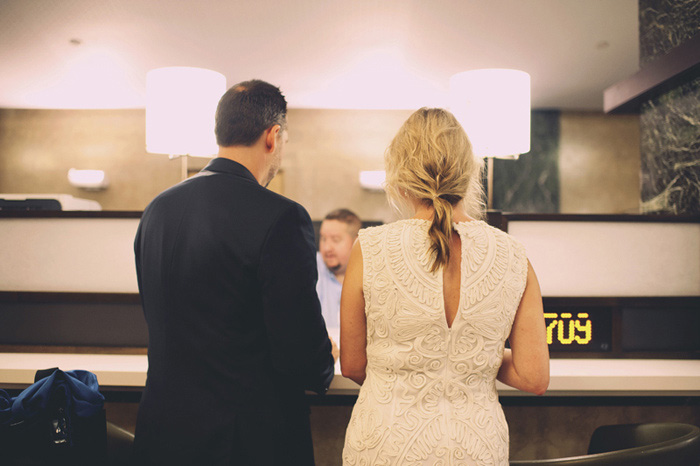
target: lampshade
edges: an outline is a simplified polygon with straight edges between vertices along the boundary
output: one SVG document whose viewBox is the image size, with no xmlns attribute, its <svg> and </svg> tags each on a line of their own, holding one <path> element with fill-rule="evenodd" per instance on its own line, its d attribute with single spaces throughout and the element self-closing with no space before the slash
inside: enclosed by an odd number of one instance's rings
<svg viewBox="0 0 700 466">
<path fill-rule="evenodd" d="M 147 73 L 146 86 L 147 97 L 146 104 L 146 151 L 152 153 L 206 157 L 214 156 L 218 151 L 214 133 L 214 122 L 216 107 L 226 88 L 226 78 L 221 74 L 211 70 L 189 67 L 168 67 L 151 70 Z"/>
<path fill-rule="evenodd" d="M 450 78 L 450 93 L 451 111 L 463 126 L 472 143 L 475 155 L 483 157 L 510 157 L 529 152 L 530 146 L 530 75 L 522 71 L 505 69 L 479 69 L 456 74 Z"/>
</svg>

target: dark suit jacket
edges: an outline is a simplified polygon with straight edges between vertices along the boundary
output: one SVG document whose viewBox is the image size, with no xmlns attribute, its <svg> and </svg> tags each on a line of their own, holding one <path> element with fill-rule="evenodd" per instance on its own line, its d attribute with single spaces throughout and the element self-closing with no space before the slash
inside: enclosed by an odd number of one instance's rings
<svg viewBox="0 0 700 466">
<path fill-rule="evenodd" d="M 331 349 L 315 289 L 317 277 L 313 228 L 307 212 L 298 204 L 260 186 L 250 172 L 240 164 L 218 157 L 197 175 L 159 194 L 144 211 L 136 236 L 135 251 L 139 289 L 149 333 L 148 376 L 137 419 L 135 449 L 137 461 L 146 464 L 313 464 L 305 388 L 324 394 L 333 376 Z"/>
</svg>

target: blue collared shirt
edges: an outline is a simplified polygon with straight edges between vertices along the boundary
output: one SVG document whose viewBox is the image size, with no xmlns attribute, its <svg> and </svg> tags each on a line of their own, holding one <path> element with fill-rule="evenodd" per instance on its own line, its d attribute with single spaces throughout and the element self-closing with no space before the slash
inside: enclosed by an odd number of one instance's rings
<svg viewBox="0 0 700 466">
<path fill-rule="evenodd" d="M 329 334 L 338 345 L 339 343 L 340 321 L 339 311 L 342 286 L 333 273 L 326 266 L 320 253 L 318 251 L 316 256 L 318 272 L 318 280 L 316 288 L 322 309 L 322 314 L 326 323 L 327 329 Z"/>
</svg>

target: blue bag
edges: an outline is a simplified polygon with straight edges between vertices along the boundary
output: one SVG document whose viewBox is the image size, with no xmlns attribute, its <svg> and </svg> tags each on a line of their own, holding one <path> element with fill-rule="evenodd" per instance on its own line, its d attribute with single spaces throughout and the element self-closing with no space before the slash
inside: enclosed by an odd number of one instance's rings
<svg viewBox="0 0 700 466">
<path fill-rule="evenodd" d="M 61 464 L 102 464 L 106 457 L 106 427 L 103 396 L 100 392 L 95 374 L 83 370 L 65 371 L 56 368 L 37 372 L 34 383 L 14 398 L 10 398 L 6 392 L 0 390 L 0 450 L 4 459 L 14 465 Z"/>
</svg>

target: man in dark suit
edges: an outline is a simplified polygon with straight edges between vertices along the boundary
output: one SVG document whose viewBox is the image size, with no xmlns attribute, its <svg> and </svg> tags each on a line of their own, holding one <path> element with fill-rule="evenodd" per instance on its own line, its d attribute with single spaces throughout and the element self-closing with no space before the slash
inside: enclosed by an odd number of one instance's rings
<svg viewBox="0 0 700 466">
<path fill-rule="evenodd" d="M 138 282 L 149 333 L 148 376 L 138 413 L 134 453 L 138 464 L 237 465 L 301 465 L 314 464 L 305 389 L 325 393 L 334 374 L 334 360 L 315 289 L 317 277 L 313 227 L 305 208 L 265 188 L 278 170 L 286 141 L 286 101 L 277 87 L 255 79 L 230 88 L 220 100 L 216 115 L 216 132 L 219 154 L 202 172 L 158 195 L 145 210 L 134 242 Z"/>
</svg>

